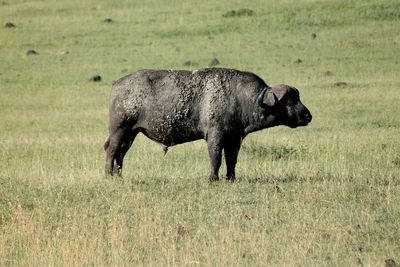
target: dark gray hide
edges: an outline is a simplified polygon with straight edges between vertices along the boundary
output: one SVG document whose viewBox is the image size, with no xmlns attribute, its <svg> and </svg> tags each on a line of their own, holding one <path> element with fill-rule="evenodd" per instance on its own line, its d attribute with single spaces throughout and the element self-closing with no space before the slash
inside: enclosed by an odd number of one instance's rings
<svg viewBox="0 0 400 267">
<path fill-rule="evenodd" d="M 124 156 L 129 149 L 137 134 L 141 132 L 149 138 L 163 145 L 166 152 L 169 146 L 205 138 L 207 142 L 211 166 L 210 180 L 218 180 L 218 173 L 221 163 L 222 150 L 224 150 L 227 169 L 227 180 L 235 180 L 235 166 L 242 139 L 249 133 L 266 128 L 281 125 L 285 125 L 290 127 L 305 126 L 311 121 L 311 115 L 308 109 L 300 102 L 299 93 L 296 88 L 285 85 L 279 85 L 271 88 L 260 78 L 252 73 L 220 68 L 209 68 L 195 71 L 171 70 L 141 70 L 118 80 L 113 86 L 110 97 L 109 117 L 110 121 L 109 131 L 110 135 L 104 146 L 106 153 L 106 175 L 121 174 Z"/>
</svg>

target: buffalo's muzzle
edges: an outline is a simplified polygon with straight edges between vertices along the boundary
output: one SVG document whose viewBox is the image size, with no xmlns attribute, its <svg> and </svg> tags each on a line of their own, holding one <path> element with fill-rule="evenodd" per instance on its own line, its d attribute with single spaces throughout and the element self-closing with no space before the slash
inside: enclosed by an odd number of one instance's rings
<svg viewBox="0 0 400 267">
<path fill-rule="evenodd" d="M 310 123 L 312 119 L 312 115 L 308 112 L 306 113 L 298 120 L 297 125 L 298 126 L 306 126 Z"/>
<path fill-rule="evenodd" d="M 304 117 L 304 120 L 307 124 L 311 122 L 312 118 L 312 115 L 310 113 L 306 113 Z"/>
</svg>

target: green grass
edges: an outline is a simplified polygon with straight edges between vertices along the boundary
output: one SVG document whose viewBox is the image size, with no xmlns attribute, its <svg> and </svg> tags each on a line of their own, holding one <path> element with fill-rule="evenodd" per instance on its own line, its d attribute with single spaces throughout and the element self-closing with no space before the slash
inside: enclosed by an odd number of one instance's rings
<svg viewBox="0 0 400 267">
<path fill-rule="evenodd" d="M 400 115 L 399 46 L 400 4 L 395 0 L 343 1 L 288 0 L 282 1 L 124 1 L 41 1 L 5 0 L 0 3 L 1 24 L 12 20 L 16 28 L 0 27 L 0 266 L 47 266 L 126 265 L 276 266 L 349 266 L 361 262 L 367 266 L 383 266 L 388 258 L 400 263 Z M 126 158 L 123 178 L 106 179 L 103 174 L 104 156 L 102 146 L 107 134 L 108 96 L 112 81 L 141 68 L 163 68 L 184 69 L 183 63 L 189 60 L 193 63 L 190 69 L 207 67 L 213 57 L 217 57 L 222 66 L 255 72 L 271 85 L 282 83 L 293 85 L 300 89 L 302 100 L 313 113 L 313 122 L 305 128 L 293 129 L 278 127 L 252 134 L 245 139 L 239 158 L 236 183 L 208 183 L 209 164 L 205 141 L 173 146 L 165 157 L 160 146 L 139 135 Z M 88 80 L 94 73 L 102 76 L 102 82 L 94 83 Z M 25 55 L 28 49 L 35 49 L 39 55 Z M 346 82 L 348 86 L 333 86 L 337 82 Z M 111 23 L 102 22 L 107 17 L 114 19 Z M 293 63 L 294 58 L 300 58 L 303 63 Z"/>
</svg>

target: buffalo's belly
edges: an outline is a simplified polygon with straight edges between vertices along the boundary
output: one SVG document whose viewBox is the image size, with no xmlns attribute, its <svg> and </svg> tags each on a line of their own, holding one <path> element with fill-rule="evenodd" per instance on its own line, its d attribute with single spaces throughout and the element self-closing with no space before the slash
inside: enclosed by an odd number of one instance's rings
<svg viewBox="0 0 400 267">
<path fill-rule="evenodd" d="M 203 133 L 200 131 L 191 127 L 176 127 L 164 128 L 159 125 L 159 127 L 148 127 L 142 128 L 142 132 L 150 139 L 166 146 L 171 146 L 187 142 L 198 140 L 203 138 Z"/>
</svg>

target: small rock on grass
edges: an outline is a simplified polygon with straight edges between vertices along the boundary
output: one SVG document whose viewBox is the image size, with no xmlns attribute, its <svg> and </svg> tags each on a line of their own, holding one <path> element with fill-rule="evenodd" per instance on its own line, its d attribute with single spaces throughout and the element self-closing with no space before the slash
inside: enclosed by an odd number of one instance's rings
<svg viewBox="0 0 400 267">
<path fill-rule="evenodd" d="M 37 55 L 38 54 L 35 50 L 31 49 L 32 50 L 29 50 L 25 53 L 28 55 Z"/>
<path fill-rule="evenodd" d="M 211 66 L 215 66 L 220 64 L 220 62 L 217 58 L 213 58 L 210 63 L 209 65 Z"/>
<path fill-rule="evenodd" d="M 100 75 L 94 75 L 88 80 L 95 82 L 100 82 L 102 78 L 101 77 Z"/>
<path fill-rule="evenodd" d="M 11 22 L 6 22 L 4 25 L 5 28 L 12 28 L 16 27 L 15 24 L 14 24 Z"/>
<path fill-rule="evenodd" d="M 346 82 L 337 82 L 333 84 L 335 85 L 333 86 L 340 87 L 344 87 L 348 85 Z"/>
<path fill-rule="evenodd" d="M 385 267 L 396 267 L 399 265 L 392 259 L 386 259 L 385 262 Z"/>
<path fill-rule="evenodd" d="M 189 66 L 189 67 L 193 65 L 193 62 L 189 60 L 190 61 L 185 61 L 183 64 L 183 66 Z"/>
</svg>

